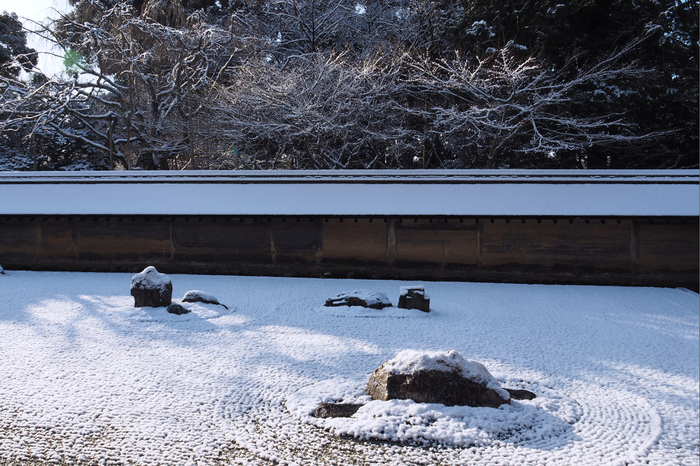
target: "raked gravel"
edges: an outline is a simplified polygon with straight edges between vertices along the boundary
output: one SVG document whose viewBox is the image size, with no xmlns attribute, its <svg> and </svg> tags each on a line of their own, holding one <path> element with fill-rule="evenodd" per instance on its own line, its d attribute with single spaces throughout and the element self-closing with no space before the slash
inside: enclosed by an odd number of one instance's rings
<svg viewBox="0 0 700 466">
<path fill-rule="evenodd" d="M 396 306 L 402 282 L 217 276 L 171 275 L 175 297 L 189 290 L 204 290 L 229 307 L 185 302 L 193 312 L 182 316 L 170 315 L 162 308 L 134 308 L 129 291 L 131 274 L 64 273 L 7 271 L 0 278 L 0 465 L 107 465 L 426 464 L 697 465 L 699 460 L 699 295 L 682 289 L 422 282 L 431 299 L 431 312 L 324 308 L 325 299 L 341 292 L 362 289 L 386 293 Z M 406 349 L 440 351 L 452 349 L 484 365 L 504 387 L 533 390 L 539 397 L 494 409 L 421 405 L 409 401 L 369 402 L 362 392 L 372 370 Z M 323 401 L 368 402 L 353 418 L 320 420 L 309 416 L 314 405 Z"/>
</svg>

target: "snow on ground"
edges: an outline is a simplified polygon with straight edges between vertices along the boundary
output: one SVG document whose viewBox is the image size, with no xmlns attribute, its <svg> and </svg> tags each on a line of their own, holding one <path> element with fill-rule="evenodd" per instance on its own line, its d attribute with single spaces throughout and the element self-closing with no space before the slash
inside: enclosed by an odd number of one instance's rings
<svg viewBox="0 0 700 466">
<path fill-rule="evenodd" d="M 183 316 L 168 314 L 164 308 L 134 308 L 129 289 L 132 275 L 6 271 L 0 278 L 0 462 L 19 463 L 30 460 L 70 464 L 201 465 L 218 464 L 486 464 L 677 464 L 697 465 L 699 458 L 699 295 L 678 289 L 423 282 L 431 301 L 431 313 L 343 309 L 322 307 L 327 297 L 360 287 L 386 293 L 396 306 L 402 282 L 217 276 L 171 275 L 175 297 L 193 288 L 213 294 L 230 309 L 203 303 L 184 304 L 194 312 Z M 372 370 L 401 351 L 408 350 L 457 351 L 469 359 L 482 362 L 504 387 L 529 389 L 539 397 L 498 408 L 449 407 L 405 401 L 369 402 L 362 392 Z M 353 418 L 317 420 L 309 414 L 319 401 L 368 402 Z"/>
</svg>

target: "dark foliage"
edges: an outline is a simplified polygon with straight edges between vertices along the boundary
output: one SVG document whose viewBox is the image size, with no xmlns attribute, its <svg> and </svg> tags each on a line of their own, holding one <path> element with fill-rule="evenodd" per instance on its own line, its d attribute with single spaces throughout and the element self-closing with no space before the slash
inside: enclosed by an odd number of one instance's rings
<svg viewBox="0 0 700 466">
<path fill-rule="evenodd" d="M 49 83 L 39 76 L 32 84 L 9 83 L 18 73 L 6 70 L 1 129 L 25 153 L 41 134 L 56 134 L 74 143 L 61 146 L 81 158 L 111 160 L 106 166 L 157 168 L 516 168 L 674 168 L 698 166 L 698 3 L 676 0 L 600 0 L 580 1 L 520 0 L 456 1 L 400 0 L 359 2 L 347 0 L 74 0 L 75 10 L 52 24 L 47 32 L 65 49 L 78 79 Z"/>
<path fill-rule="evenodd" d="M 27 46 L 27 42 L 26 33 L 16 14 L 12 13 L 4 12 L 0 16 L 0 76 L 10 77 L 14 77 L 18 76 L 21 70 L 29 71 L 36 65 L 37 61 L 36 51 Z"/>
</svg>

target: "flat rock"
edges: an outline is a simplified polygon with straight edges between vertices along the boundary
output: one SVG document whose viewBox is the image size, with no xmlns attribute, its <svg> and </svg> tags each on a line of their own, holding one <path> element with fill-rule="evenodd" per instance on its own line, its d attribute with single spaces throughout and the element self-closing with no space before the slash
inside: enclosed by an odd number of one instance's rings
<svg viewBox="0 0 700 466">
<path fill-rule="evenodd" d="M 132 277 L 131 288 L 131 294 L 135 300 L 134 307 L 142 307 L 146 306 L 155 307 L 161 307 L 170 306 L 172 299 L 172 284 L 170 278 L 166 275 L 158 272 L 155 267 L 150 266 Z"/>
<path fill-rule="evenodd" d="M 448 406 L 459 405 L 475 407 L 495 407 L 510 403 L 510 395 L 488 371 L 485 366 L 477 362 L 468 360 L 453 350 L 446 352 L 422 352 L 407 350 L 400 353 L 394 358 L 384 363 L 371 375 L 365 392 L 375 400 L 410 399 L 420 403 L 440 403 Z"/>
<path fill-rule="evenodd" d="M 329 307 L 346 306 L 357 306 L 375 309 L 382 309 L 393 305 L 385 293 L 375 291 L 361 290 L 355 290 L 349 292 L 339 293 L 339 294 L 327 299 L 325 306 Z"/>
<path fill-rule="evenodd" d="M 181 301 L 184 302 L 191 302 L 189 303 L 199 302 L 211 304 L 220 305 L 227 309 L 229 308 L 223 304 L 221 304 L 217 298 L 210 294 L 199 290 L 192 290 L 187 292 L 186 292 L 184 296 Z"/>
<path fill-rule="evenodd" d="M 400 295 L 398 305 L 399 308 L 406 309 L 417 309 L 425 312 L 429 312 L 430 306 L 430 299 L 425 293 L 424 288 L 419 286 L 404 286 L 400 288 Z"/>
<path fill-rule="evenodd" d="M 517 389 L 503 388 L 511 395 L 511 399 L 518 400 L 531 400 L 536 398 L 536 394 L 530 391 L 522 389 Z"/>
<path fill-rule="evenodd" d="M 179 304 L 173 303 L 174 304 L 170 304 L 167 308 L 167 312 L 172 314 L 181 315 L 187 314 L 191 312 L 190 310 L 184 307 Z"/>
<path fill-rule="evenodd" d="M 327 418 L 350 417 L 356 413 L 363 404 L 352 404 L 330 403 L 320 403 L 313 413 L 313 416 L 319 418 Z"/>
</svg>

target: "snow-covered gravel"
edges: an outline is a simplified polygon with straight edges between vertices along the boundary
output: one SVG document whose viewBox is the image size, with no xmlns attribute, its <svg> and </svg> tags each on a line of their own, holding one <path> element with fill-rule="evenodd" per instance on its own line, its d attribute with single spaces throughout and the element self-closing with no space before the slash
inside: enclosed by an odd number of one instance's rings
<svg viewBox="0 0 700 466">
<path fill-rule="evenodd" d="M 55 273 L 6 271 L 0 278 L 0 463 L 180 465 L 275 464 L 560 464 L 593 465 L 608 464 L 697 465 L 699 460 L 699 301 L 697 293 L 675 289 L 426 282 L 422 284 L 431 298 L 430 314 L 388 308 L 384 310 L 323 308 L 326 298 L 357 287 L 386 293 L 396 306 L 403 282 L 214 276 L 170 275 L 176 297 L 188 290 L 206 290 L 230 307 L 188 302 L 193 312 L 179 317 L 160 308 L 134 308 L 129 289 L 132 274 Z M 498 408 L 449 407 L 408 401 L 370 402 L 362 392 L 372 370 L 406 349 L 436 351 L 456 350 L 467 358 L 483 363 L 504 387 L 532 390 L 539 397 Z M 351 418 L 315 419 L 309 413 L 319 401 L 369 402 Z"/>
</svg>

